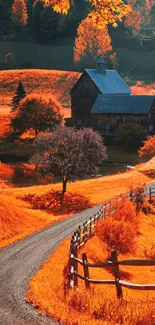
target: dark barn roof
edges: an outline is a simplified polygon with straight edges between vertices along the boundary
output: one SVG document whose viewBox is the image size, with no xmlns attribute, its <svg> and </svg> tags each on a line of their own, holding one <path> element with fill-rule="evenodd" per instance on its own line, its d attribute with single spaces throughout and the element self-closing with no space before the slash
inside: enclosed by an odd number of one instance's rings
<svg viewBox="0 0 155 325">
<path fill-rule="evenodd" d="M 155 96 L 149 96 L 143 95 L 145 96 L 137 95 L 133 95 L 129 96 L 123 95 L 108 96 L 100 94 L 99 94 L 92 108 L 91 113 L 110 114 L 137 114 L 135 115 L 144 114 L 148 114 L 155 99 Z"/>
<path fill-rule="evenodd" d="M 97 87 L 101 93 L 106 94 L 112 94 L 110 95 L 117 94 L 124 94 L 129 95 L 132 93 L 131 92 L 127 85 L 124 81 L 120 76 L 116 70 L 98 69 L 86 69 L 85 71 L 73 87 L 70 92 L 71 93 L 86 72 L 91 79 Z"/>
<path fill-rule="evenodd" d="M 131 92 L 127 85 L 124 81 L 120 76 L 116 70 L 107 70 L 106 68 L 105 72 L 99 69 L 86 69 L 86 71 L 89 76 L 95 84 L 100 91 L 104 94 L 128 94 L 129 94 L 130 96 Z"/>
</svg>

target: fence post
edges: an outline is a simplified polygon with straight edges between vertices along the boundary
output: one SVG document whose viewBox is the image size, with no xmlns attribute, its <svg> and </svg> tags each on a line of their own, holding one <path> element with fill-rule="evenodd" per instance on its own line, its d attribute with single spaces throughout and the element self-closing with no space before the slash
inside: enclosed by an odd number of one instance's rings
<svg viewBox="0 0 155 325">
<path fill-rule="evenodd" d="M 112 251 L 111 254 L 111 259 L 113 266 L 113 270 L 115 278 L 116 284 L 116 288 L 117 298 L 122 298 L 123 296 L 122 287 L 119 282 L 120 278 L 119 267 L 117 256 L 115 251 Z"/>
<path fill-rule="evenodd" d="M 84 253 L 82 254 L 83 268 L 85 280 L 85 285 L 87 290 L 88 289 L 90 288 L 90 284 L 88 280 L 89 278 L 89 271 L 87 263 L 88 262 L 86 253 Z"/>
<path fill-rule="evenodd" d="M 74 260 L 74 265 L 73 263 L 74 267 L 74 287 L 76 287 L 77 289 L 78 285 L 78 279 L 77 275 L 78 271 L 78 262 Z M 74 246 L 74 250 L 73 254 L 76 259 L 78 257 L 77 250 L 77 243 L 75 243 Z"/>
<path fill-rule="evenodd" d="M 90 224 L 89 236 L 93 235 L 92 234 L 92 217 L 90 217 L 90 221 L 89 226 Z"/>
<path fill-rule="evenodd" d="M 74 270 L 74 263 L 73 259 L 74 255 L 74 251 L 73 244 L 74 246 L 73 241 L 73 235 L 70 243 L 70 248 L 69 261 L 70 265 L 69 276 L 69 282 L 71 287 L 74 288 L 74 272 L 73 274 Z"/>
<path fill-rule="evenodd" d="M 108 215 L 110 215 L 111 211 L 111 201 L 109 201 L 109 210 Z"/>
<path fill-rule="evenodd" d="M 78 249 L 80 247 L 81 239 L 81 226 L 79 226 L 78 229 Z"/>
<path fill-rule="evenodd" d="M 106 202 L 104 205 L 104 218 L 106 218 Z"/>
</svg>

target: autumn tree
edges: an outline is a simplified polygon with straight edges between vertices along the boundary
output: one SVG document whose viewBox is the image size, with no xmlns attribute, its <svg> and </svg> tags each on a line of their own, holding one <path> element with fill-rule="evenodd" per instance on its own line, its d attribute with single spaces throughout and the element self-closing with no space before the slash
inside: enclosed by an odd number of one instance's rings
<svg viewBox="0 0 155 325">
<path fill-rule="evenodd" d="M 12 20 L 14 24 L 16 27 L 21 29 L 21 28 L 27 24 L 28 15 L 27 12 L 27 8 L 26 4 L 24 0 L 14 0 L 12 7 Z"/>
<path fill-rule="evenodd" d="M 61 122 L 62 118 L 60 111 L 61 107 L 59 103 L 54 99 L 47 99 L 44 97 L 33 95 L 29 95 L 20 101 L 16 115 L 12 117 L 11 123 L 12 129 L 13 127 L 14 133 L 18 136 L 22 135 L 25 131 L 28 131 L 32 133 L 36 136 L 41 132 L 48 130 L 52 131 L 54 127 Z"/>
<path fill-rule="evenodd" d="M 144 141 L 143 145 L 139 150 L 138 152 L 140 157 L 146 155 L 150 156 L 154 156 L 155 154 L 155 134 L 154 136 L 150 136 L 147 140 Z"/>
<path fill-rule="evenodd" d="M 97 27 L 102 29 L 105 25 L 111 24 L 115 27 L 117 26 L 118 22 L 122 21 L 123 17 L 125 17 L 130 12 L 131 8 L 129 5 L 124 3 L 124 0 L 114 0 L 89 0 L 90 4 L 92 5 L 92 9 L 89 14 L 89 16 L 92 21 L 93 25 L 97 26 Z M 52 5 L 54 9 L 55 10 L 62 13 L 67 13 L 70 7 L 70 4 L 75 1 L 73 0 L 45 0 L 45 2 Z"/>
<path fill-rule="evenodd" d="M 106 25 L 101 29 L 99 29 L 95 26 L 93 26 L 89 17 L 85 18 L 87 19 L 82 20 L 77 30 L 77 36 L 75 40 L 74 55 L 74 62 L 78 62 L 85 58 L 92 61 L 92 62 L 96 62 L 96 58 L 101 55 L 101 56 L 105 56 L 106 54 L 112 50 L 111 39 L 109 35 L 107 26 Z"/>
<path fill-rule="evenodd" d="M 154 19 L 154 15 L 153 2 L 150 0 L 129 0 L 129 3 L 132 9 L 132 10 L 126 18 L 125 21 L 125 26 L 130 29 L 131 29 L 133 36 L 139 39 L 140 39 L 140 43 L 142 46 L 144 38 L 150 40 L 148 39 L 154 38 L 155 26 Z"/>
<path fill-rule="evenodd" d="M 102 161 L 107 158 L 106 151 L 106 147 L 104 146 L 102 137 L 91 129 L 84 129 L 76 130 L 70 127 L 57 127 L 52 133 L 46 136 L 39 136 L 36 138 L 34 146 L 35 148 L 31 161 L 32 162 L 47 170 L 55 176 L 59 176 L 62 181 L 63 186 L 62 193 L 66 193 L 66 188 L 68 181 L 73 181 L 78 178 L 82 178 L 89 175 L 98 173 L 99 167 Z"/>
<path fill-rule="evenodd" d="M 15 94 L 12 100 L 12 105 L 11 112 L 14 112 L 17 108 L 21 99 L 23 99 L 26 95 L 26 93 L 22 82 L 20 81 L 15 92 Z"/>
</svg>

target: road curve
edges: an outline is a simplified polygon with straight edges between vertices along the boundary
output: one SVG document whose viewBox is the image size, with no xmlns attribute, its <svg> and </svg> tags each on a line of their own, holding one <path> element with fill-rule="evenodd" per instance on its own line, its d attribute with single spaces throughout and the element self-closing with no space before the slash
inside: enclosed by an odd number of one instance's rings
<svg viewBox="0 0 155 325">
<path fill-rule="evenodd" d="M 58 325 L 59 323 L 45 316 L 39 316 L 33 307 L 24 300 L 24 295 L 27 289 L 31 276 L 36 273 L 40 266 L 51 254 L 57 247 L 59 243 L 73 233 L 77 228 L 81 224 L 95 214 L 102 205 L 99 205 L 86 210 L 71 217 L 32 235 L 26 238 L 0 250 L 0 324 L 5 325 Z"/>
</svg>

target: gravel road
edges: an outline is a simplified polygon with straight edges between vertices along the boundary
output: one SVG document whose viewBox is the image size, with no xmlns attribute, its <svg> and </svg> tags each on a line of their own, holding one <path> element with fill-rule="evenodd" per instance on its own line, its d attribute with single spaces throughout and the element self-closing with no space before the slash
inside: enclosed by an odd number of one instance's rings
<svg viewBox="0 0 155 325">
<path fill-rule="evenodd" d="M 74 232 L 78 226 L 95 214 L 102 205 L 99 205 L 86 210 L 56 224 L 32 235 L 7 247 L 0 250 L 0 325 L 58 325 L 59 323 L 47 317 L 38 315 L 33 307 L 24 300 L 24 295 L 27 288 L 31 276 L 36 273 L 40 266 L 51 254 L 57 247 L 59 243 Z"/>
</svg>

